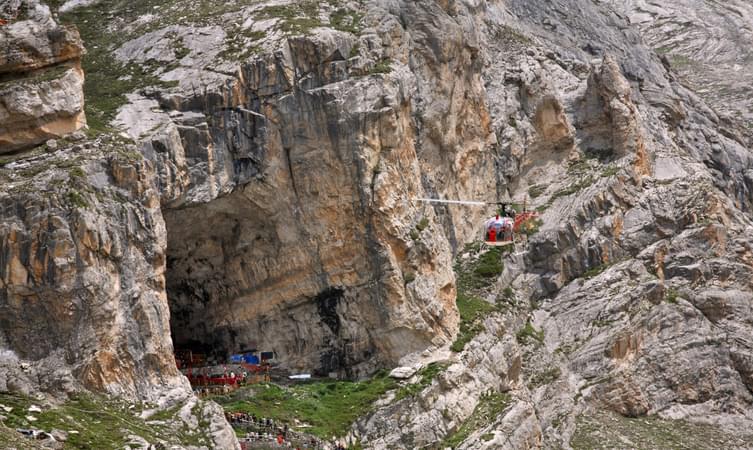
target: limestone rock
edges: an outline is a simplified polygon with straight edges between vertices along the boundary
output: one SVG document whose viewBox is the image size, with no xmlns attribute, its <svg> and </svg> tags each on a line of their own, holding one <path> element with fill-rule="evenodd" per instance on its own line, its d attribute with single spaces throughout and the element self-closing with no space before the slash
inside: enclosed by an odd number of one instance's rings
<svg viewBox="0 0 753 450">
<path fill-rule="evenodd" d="M 419 204 L 416 198 L 522 199 L 542 214 L 525 245 L 504 256 L 504 270 L 484 297 L 496 310 L 480 322 L 482 331 L 418 394 L 386 399 L 353 426 L 352 435 L 369 448 L 433 447 L 454 439 L 457 448 L 567 448 L 583 428 L 582 415 L 606 409 L 627 417 L 658 415 L 675 420 L 715 423 L 724 434 L 752 426 L 753 346 L 751 335 L 753 162 L 743 119 L 719 115 L 681 81 L 689 74 L 651 49 L 664 26 L 673 31 L 679 25 L 658 19 L 706 2 L 688 0 L 663 7 L 641 2 L 514 0 L 505 2 L 377 0 L 347 3 L 351 24 L 327 1 L 302 9 L 299 2 L 234 4 L 196 15 L 171 2 L 148 9 L 108 2 L 76 8 L 101 8 L 107 29 L 119 39 L 104 46 L 117 62 L 142 68 L 149 83 L 128 93 L 114 123 L 123 131 L 71 144 L 61 138 L 55 154 L 23 154 L 0 169 L 0 391 L 71 393 L 86 389 L 180 407 L 185 423 L 209 423 L 216 446 L 234 448 L 235 440 L 216 405 L 194 415 L 189 387 L 174 365 L 173 348 L 188 347 L 222 356 L 251 347 L 274 351 L 283 368 L 348 377 L 368 376 L 379 368 L 412 364 L 402 358 L 451 343 L 458 330 L 453 256 L 479 235 L 478 225 L 489 211 Z M 26 1 L 28 17 L 0 29 L 15 45 L 3 47 L 2 153 L 49 139 L 81 125 L 81 46 L 72 30 L 46 38 L 46 30 L 60 30 L 45 7 Z M 693 28 L 729 15 L 745 29 L 748 7 L 733 1 L 739 15 L 724 7 L 690 21 Z M 689 33 L 691 48 L 732 49 L 733 34 L 725 24 L 705 48 Z M 33 78 L 17 78 L 20 67 Z"/>
<path fill-rule="evenodd" d="M 34 146 L 50 138 L 61 137 L 85 126 L 83 90 L 84 75 L 80 65 L 80 60 L 84 51 L 82 42 L 75 27 L 57 25 L 51 17 L 49 9 L 35 0 L 26 0 L 19 2 L 4 2 L 5 17 L 12 17 L 11 23 L 0 27 L 0 154 Z"/>
<path fill-rule="evenodd" d="M 401 379 L 408 379 L 416 373 L 417 369 L 413 367 L 395 367 L 389 374 L 390 378 Z"/>
</svg>

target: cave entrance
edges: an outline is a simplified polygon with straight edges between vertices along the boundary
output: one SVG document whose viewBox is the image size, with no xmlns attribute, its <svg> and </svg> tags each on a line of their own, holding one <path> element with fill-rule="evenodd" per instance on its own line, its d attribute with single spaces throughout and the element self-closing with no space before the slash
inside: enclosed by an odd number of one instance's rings
<svg viewBox="0 0 753 450">
<path fill-rule="evenodd" d="M 238 193 L 193 207 L 180 209 L 168 209 L 163 212 L 167 230 L 166 288 L 171 317 L 171 333 L 176 354 L 182 359 L 191 353 L 197 361 L 205 360 L 208 364 L 228 362 L 230 355 L 252 351 L 275 351 L 259 346 L 259 326 L 265 316 L 264 302 L 255 301 L 263 290 L 270 273 L 270 255 L 279 254 L 280 249 L 275 248 L 276 232 L 271 216 Z"/>
<path fill-rule="evenodd" d="M 255 350 L 258 357 L 265 353 L 274 355 L 274 362 L 284 369 L 324 375 L 352 376 L 352 366 L 370 357 L 374 350 L 361 310 L 351 306 L 362 301 L 353 291 L 323 272 L 326 264 L 340 263 L 343 253 L 333 255 L 330 262 L 322 263 L 321 254 L 326 255 L 326 246 L 313 244 L 310 232 L 288 214 L 269 210 L 260 205 L 274 203 L 253 201 L 244 190 L 240 190 L 196 207 L 163 210 L 167 231 L 166 289 L 171 316 L 171 332 L 176 355 L 190 352 L 207 365 L 229 362 L 230 356 Z"/>
</svg>

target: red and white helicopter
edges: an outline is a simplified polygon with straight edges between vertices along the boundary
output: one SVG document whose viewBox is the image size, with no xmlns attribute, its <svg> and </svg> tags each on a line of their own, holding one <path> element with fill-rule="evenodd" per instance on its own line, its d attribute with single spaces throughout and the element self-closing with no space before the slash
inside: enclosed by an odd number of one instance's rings
<svg viewBox="0 0 753 450">
<path fill-rule="evenodd" d="M 450 200 L 426 198 L 415 199 L 420 202 L 438 204 L 461 205 L 481 207 L 487 207 L 493 205 L 498 207 L 496 215 L 490 218 L 484 223 L 483 232 L 484 244 L 491 246 L 505 246 L 515 244 L 516 240 L 515 236 L 520 234 L 522 229 L 529 221 L 534 220 L 538 217 L 538 213 L 534 211 L 528 211 L 526 200 L 521 203 L 509 202 L 490 202 L 458 200 Z M 522 211 L 518 212 L 513 206 L 520 206 Z"/>
</svg>

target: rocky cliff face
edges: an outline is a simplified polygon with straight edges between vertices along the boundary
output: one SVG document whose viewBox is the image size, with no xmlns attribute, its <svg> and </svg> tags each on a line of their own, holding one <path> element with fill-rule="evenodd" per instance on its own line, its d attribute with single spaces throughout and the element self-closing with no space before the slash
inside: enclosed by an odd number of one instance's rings
<svg viewBox="0 0 753 450">
<path fill-rule="evenodd" d="M 447 444 L 463 448 L 580 447 L 598 439 L 619 446 L 646 427 L 627 421 L 622 435 L 598 430 L 615 417 L 657 416 L 680 421 L 701 436 L 700 421 L 717 425 L 716 442 L 742 446 L 751 440 L 732 433 L 750 425 L 753 348 L 750 329 L 753 166 L 737 83 L 723 96 L 705 95 L 700 83 L 746 67 L 732 50 L 739 42 L 731 29 L 714 25 L 725 17 L 750 27 L 746 7 L 697 0 L 659 7 L 635 1 L 619 5 L 581 1 L 512 1 L 226 2 L 221 7 L 199 0 L 188 7 L 177 1 L 65 5 L 62 20 L 78 23 L 90 49 L 89 115 L 107 123 L 95 140 L 62 143 L 59 153 L 26 156 L 2 168 L 0 248 L 1 390 L 74 390 L 81 387 L 136 398 L 160 398 L 162 393 L 188 391 L 171 358 L 173 346 L 229 353 L 247 347 L 274 350 L 287 368 L 358 377 L 454 339 L 458 326 L 453 255 L 463 264 L 479 256 L 463 247 L 477 238 L 479 220 L 489 211 L 422 205 L 414 199 L 427 196 L 495 200 L 498 196 L 525 197 L 541 212 L 542 225 L 526 245 L 504 258 L 504 272 L 494 283 L 471 293 L 497 309 L 474 326 L 480 333 L 415 395 L 384 403 L 354 427 L 353 435 L 372 448 L 412 448 Z M 715 53 L 695 76 L 671 60 L 703 48 L 694 31 L 679 35 L 671 18 L 690 9 L 700 12 L 684 28 L 713 32 Z M 668 31 L 673 36 L 672 49 L 654 50 Z M 96 95 L 105 85 L 111 92 L 106 101 Z M 47 137 L 39 121 L 31 134 Z"/>
<path fill-rule="evenodd" d="M 84 46 L 75 27 L 61 26 L 54 21 L 48 7 L 33 1 L 10 1 L 0 4 L 0 18 L 10 22 L 0 27 L 0 119 L 0 154 L 30 148 L 50 138 L 57 138 L 78 130 L 86 124 L 84 112 L 83 85 L 84 75 L 80 64 Z"/>
<path fill-rule="evenodd" d="M 681 2 L 668 6 L 650 6 L 648 18 L 637 1 L 631 13 L 645 18 L 639 27 L 631 26 L 624 9 L 587 2 L 512 2 L 465 9 L 460 15 L 485 25 L 487 94 L 511 187 L 519 196 L 527 191 L 543 214 L 542 230 L 531 238 L 526 253 L 505 258 L 505 271 L 495 286 L 481 294 L 499 310 L 483 322 L 483 332 L 417 397 L 384 406 L 356 427 L 353 434 L 375 448 L 410 448 L 448 444 L 458 448 L 591 448 L 596 446 L 654 448 L 675 446 L 748 448 L 752 436 L 739 431 L 750 426 L 750 314 L 751 296 L 749 151 L 743 123 L 724 113 L 737 109 L 731 98 L 707 92 L 718 101 L 725 97 L 727 107 L 715 112 L 679 81 L 686 79 L 642 40 L 660 42 L 678 18 L 677 10 L 715 11 L 716 15 L 689 24 L 717 38 L 716 45 L 730 50 L 739 42 L 723 28 L 707 25 L 731 13 L 712 2 Z M 615 419 L 603 411 L 617 412 L 619 418 L 653 415 L 678 421 L 674 425 Z M 671 34 L 674 51 L 699 45 L 691 30 L 688 35 Z M 742 5 L 732 19 L 749 25 Z M 699 77 L 713 77 L 718 68 L 708 67 Z M 700 423 L 715 424 L 713 434 Z M 492 30 L 504 30 L 503 40 Z M 670 430 L 681 426 L 682 435 Z"/>
</svg>

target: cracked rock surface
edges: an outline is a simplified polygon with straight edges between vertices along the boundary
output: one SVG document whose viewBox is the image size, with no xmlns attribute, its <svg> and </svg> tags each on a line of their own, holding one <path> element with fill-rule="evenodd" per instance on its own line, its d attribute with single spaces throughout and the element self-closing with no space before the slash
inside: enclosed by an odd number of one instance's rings
<svg viewBox="0 0 753 450">
<path fill-rule="evenodd" d="M 13 153 L 0 170 L 0 391 L 70 393 L 83 389 L 172 405 L 166 398 L 191 398 L 188 384 L 175 367 L 173 348 L 213 349 L 223 355 L 250 347 L 274 350 L 284 368 L 340 377 L 365 377 L 382 368 L 406 367 L 403 385 L 418 382 L 421 389 L 393 392 L 353 425 L 350 437 L 368 448 L 590 448 L 599 443 L 634 448 L 750 448 L 753 393 L 753 220 L 753 159 L 750 148 L 747 43 L 752 15 L 743 1 L 597 2 L 582 0 L 416 0 L 225 2 L 163 0 L 140 3 L 71 1 L 59 9 L 26 2 L 26 15 L 0 28 L 0 37 L 34 45 L 0 49 L 0 99 L 0 153 Z M 494 210 L 417 203 L 423 196 L 478 200 L 523 199 L 541 214 L 525 243 L 502 257 L 503 268 L 482 287 L 469 283 L 463 271 L 485 257 L 471 244 L 480 238 L 479 224 Z M 90 136 L 69 136 L 46 148 L 25 149 L 48 139 L 56 119 L 82 126 L 82 107 L 91 120 Z M 218 410 L 206 412 L 220 449 L 236 445 Z M 469 296 L 488 305 L 473 325 L 455 303 Z M 442 369 L 426 380 L 412 361 L 440 353 Z M 91 57 L 80 66 L 81 44 L 76 30 L 56 24 L 77 24 Z M 473 335 L 453 354 L 446 347 L 471 329 Z M 62 68 L 58 78 L 43 76 L 41 66 Z M 86 102 L 81 91 L 82 69 L 89 67 Z M 4 14 L 22 2 L 0 2 Z"/>
</svg>

